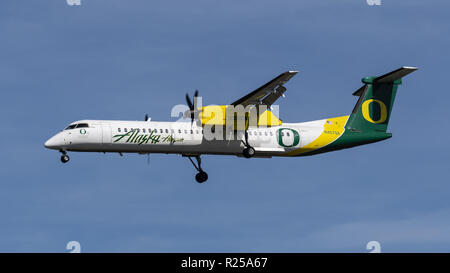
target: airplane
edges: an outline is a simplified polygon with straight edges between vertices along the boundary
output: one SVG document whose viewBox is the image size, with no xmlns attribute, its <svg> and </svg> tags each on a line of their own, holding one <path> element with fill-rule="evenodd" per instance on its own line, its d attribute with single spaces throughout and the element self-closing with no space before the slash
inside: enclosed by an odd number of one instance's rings
<svg viewBox="0 0 450 273">
<path fill-rule="evenodd" d="M 149 154 L 154 153 L 179 154 L 188 158 L 197 171 L 195 178 L 198 183 L 203 183 L 208 179 L 208 175 L 203 169 L 201 163 L 201 155 L 232 155 L 248 158 L 269 158 L 277 156 L 289 157 L 314 155 L 381 141 L 390 138 L 393 134 L 386 132 L 398 86 L 402 83 L 402 78 L 419 68 L 405 66 L 378 77 L 366 77 L 362 79 L 363 86 L 352 94 L 359 97 L 351 113 L 348 115 L 298 123 L 284 123 L 272 112 L 274 102 L 284 95 L 286 90 L 285 84 L 299 71 L 286 71 L 252 92 L 228 105 L 198 106 L 198 90 L 194 95 L 194 103 L 186 93 L 187 110 L 183 112 L 184 121 L 166 122 L 153 121 L 146 115 L 144 121 L 96 120 L 81 120 L 70 123 L 67 127 L 46 141 L 44 147 L 57 150 L 61 153 L 61 162 L 66 164 L 69 160 L 68 152 L 92 152 L 115 153 L 130 153 Z M 190 122 L 185 121 L 190 117 Z"/>
</svg>

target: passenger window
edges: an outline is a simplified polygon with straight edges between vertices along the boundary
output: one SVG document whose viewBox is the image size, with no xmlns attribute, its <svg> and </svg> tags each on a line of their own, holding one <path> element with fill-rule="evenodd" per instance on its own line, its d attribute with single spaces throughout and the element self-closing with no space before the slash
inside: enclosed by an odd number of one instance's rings
<svg viewBox="0 0 450 273">
<path fill-rule="evenodd" d="M 174 129 L 171 129 L 171 133 L 173 134 L 174 133 Z"/>
<path fill-rule="evenodd" d="M 124 132 L 127 132 L 127 128 L 124 128 Z"/>
<path fill-rule="evenodd" d="M 200 131 L 196 130 L 196 134 L 199 134 L 199 132 Z"/>
<path fill-rule="evenodd" d="M 181 129 L 178 129 L 178 133 L 182 134 L 181 133 Z"/>
<path fill-rule="evenodd" d="M 193 130 L 191 128 L 190 133 L 191 134 L 193 134 Z"/>
<path fill-rule="evenodd" d="M 284 136 L 284 134 L 285 133 L 281 132 L 281 136 Z"/>
<path fill-rule="evenodd" d="M 290 133 L 288 132 L 285 134 L 288 136 L 290 136 Z"/>
<path fill-rule="evenodd" d="M 118 128 L 118 132 L 121 132 L 121 128 Z"/>
<path fill-rule="evenodd" d="M 262 132 L 259 132 L 259 136 L 262 136 Z"/>
<path fill-rule="evenodd" d="M 273 136 L 272 130 L 270 133 L 270 136 Z"/>
<path fill-rule="evenodd" d="M 141 130 L 143 131 L 141 132 L 145 133 L 146 132 L 145 128 Z"/>
<path fill-rule="evenodd" d="M 160 133 L 163 133 L 163 129 L 160 129 Z"/>
<path fill-rule="evenodd" d="M 266 132 L 264 132 L 265 136 L 268 136 L 268 133 Z"/>
<path fill-rule="evenodd" d="M 186 129 L 185 128 L 184 132 L 186 135 L 188 133 Z"/>
</svg>

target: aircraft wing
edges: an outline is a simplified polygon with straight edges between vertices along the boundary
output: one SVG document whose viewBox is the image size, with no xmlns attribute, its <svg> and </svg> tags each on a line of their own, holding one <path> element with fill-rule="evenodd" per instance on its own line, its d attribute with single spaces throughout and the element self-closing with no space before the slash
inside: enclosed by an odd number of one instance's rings
<svg viewBox="0 0 450 273">
<path fill-rule="evenodd" d="M 245 96 L 234 102 L 230 105 L 236 106 L 237 105 L 242 105 L 245 107 L 249 105 L 265 105 L 269 106 L 273 104 L 280 96 L 282 96 L 286 89 L 283 85 L 293 77 L 299 71 L 289 71 L 281 74 L 267 83 L 253 91 Z"/>
</svg>

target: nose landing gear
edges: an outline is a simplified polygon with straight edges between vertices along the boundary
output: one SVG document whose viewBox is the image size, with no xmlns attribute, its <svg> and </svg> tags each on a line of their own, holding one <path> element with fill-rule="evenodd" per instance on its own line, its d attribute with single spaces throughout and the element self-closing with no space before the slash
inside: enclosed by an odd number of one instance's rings
<svg viewBox="0 0 450 273">
<path fill-rule="evenodd" d="M 195 178 L 198 183 L 202 183 L 208 180 L 208 175 L 201 167 L 201 160 L 200 155 L 196 155 L 198 156 L 195 156 L 197 162 L 197 166 L 192 159 L 192 156 L 187 156 L 188 158 L 191 162 L 198 172 L 195 177 Z"/>
<path fill-rule="evenodd" d="M 200 172 L 196 174 L 195 178 L 198 183 L 202 183 L 206 181 L 208 178 L 208 174 L 206 172 L 202 171 L 200 171 Z"/>
<path fill-rule="evenodd" d="M 61 162 L 63 163 L 67 163 L 70 159 L 71 158 L 67 155 L 66 151 L 61 150 L 60 152 L 62 153 L 61 158 Z"/>
</svg>

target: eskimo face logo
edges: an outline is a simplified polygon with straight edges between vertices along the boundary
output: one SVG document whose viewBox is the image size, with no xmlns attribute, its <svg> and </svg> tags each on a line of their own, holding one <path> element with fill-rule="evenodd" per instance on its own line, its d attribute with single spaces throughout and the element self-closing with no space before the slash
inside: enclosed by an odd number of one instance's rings
<svg viewBox="0 0 450 273">
<path fill-rule="evenodd" d="M 300 141 L 300 137 L 298 132 L 296 130 L 289 128 L 281 128 L 277 130 L 277 135 L 278 143 L 280 146 L 287 147 L 293 147 L 298 145 Z M 283 131 L 288 131 L 285 133 L 288 133 L 290 131 L 293 135 L 293 143 L 290 145 L 285 144 L 283 141 L 283 135 L 284 135 Z"/>
<path fill-rule="evenodd" d="M 376 99 L 368 99 L 370 100 L 366 100 L 362 105 L 362 112 L 364 119 L 365 119 L 370 122 L 373 123 L 377 124 L 385 122 L 387 118 L 387 108 L 385 104 L 381 101 Z M 373 120 L 371 116 L 370 115 L 369 107 L 371 103 L 376 103 L 379 105 L 380 111 L 380 115 L 378 120 Z"/>
</svg>

